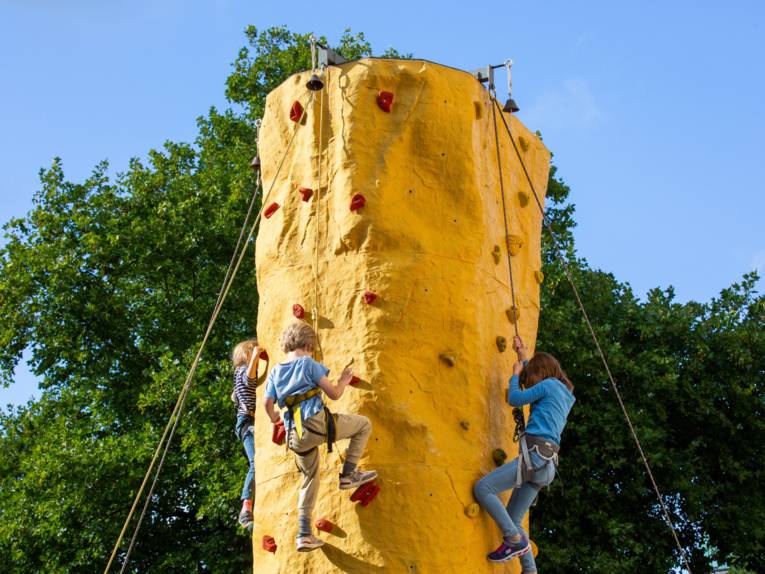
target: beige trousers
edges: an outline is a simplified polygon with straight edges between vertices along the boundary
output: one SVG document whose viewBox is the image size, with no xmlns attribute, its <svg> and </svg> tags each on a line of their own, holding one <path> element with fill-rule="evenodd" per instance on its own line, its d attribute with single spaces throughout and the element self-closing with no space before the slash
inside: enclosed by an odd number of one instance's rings
<svg viewBox="0 0 765 574">
<path fill-rule="evenodd" d="M 319 447 L 326 442 L 326 411 L 323 410 L 303 422 L 303 438 L 298 440 L 297 433 L 293 428 L 289 434 L 288 444 L 290 449 L 295 452 L 296 462 L 304 477 L 300 490 L 298 504 L 299 516 L 310 516 L 315 504 L 319 486 L 318 468 L 319 464 Z M 357 464 L 363 452 L 372 430 L 371 423 L 367 417 L 359 415 L 336 414 L 336 440 L 351 439 L 345 454 L 345 461 Z"/>
</svg>

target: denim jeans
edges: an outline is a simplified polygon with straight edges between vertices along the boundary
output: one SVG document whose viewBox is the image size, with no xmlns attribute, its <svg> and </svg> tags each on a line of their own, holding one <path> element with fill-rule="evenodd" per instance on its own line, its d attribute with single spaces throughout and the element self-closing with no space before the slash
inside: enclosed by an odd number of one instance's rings
<svg viewBox="0 0 765 574">
<path fill-rule="evenodd" d="M 533 474 L 533 482 L 524 482 L 519 488 L 515 488 L 517 472 L 518 458 L 496 469 L 478 481 L 474 487 L 474 495 L 481 507 L 486 510 L 498 525 L 504 537 L 512 537 L 518 534 L 529 536 L 521 528 L 521 521 L 541 488 L 550 484 L 555 476 L 555 467 L 551 461 L 545 461 L 535 452 L 531 452 L 531 462 L 534 467 L 544 467 Z M 536 572 L 536 567 L 532 552 L 528 552 L 520 557 L 523 572 Z M 507 507 L 502 504 L 498 494 L 513 488 Z"/>
<path fill-rule="evenodd" d="M 254 419 L 250 416 L 238 414 L 235 430 L 237 437 L 241 440 L 249 462 L 249 468 L 244 483 L 241 495 L 242 500 L 249 499 L 254 501 L 255 495 L 255 466 L 254 461 L 255 455 L 254 432 Z"/>
</svg>

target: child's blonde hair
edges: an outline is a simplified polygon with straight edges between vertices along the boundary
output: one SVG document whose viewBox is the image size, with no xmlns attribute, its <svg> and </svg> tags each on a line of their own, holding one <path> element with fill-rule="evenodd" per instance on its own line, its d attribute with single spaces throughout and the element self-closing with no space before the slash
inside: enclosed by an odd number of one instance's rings
<svg viewBox="0 0 765 574">
<path fill-rule="evenodd" d="M 258 340 L 253 338 L 241 342 L 236 345 L 232 353 L 231 359 L 233 368 L 235 369 L 241 365 L 247 364 L 248 357 L 256 346 L 258 346 Z"/>
<path fill-rule="evenodd" d="M 281 335 L 280 340 L 280 344 L 283 352 L 287 353 L 296 350 L 315 346 L 316 342 L 316 334 L 310 325 L 302 322 L 296 322 L 287 326 Z"/>
</svg>

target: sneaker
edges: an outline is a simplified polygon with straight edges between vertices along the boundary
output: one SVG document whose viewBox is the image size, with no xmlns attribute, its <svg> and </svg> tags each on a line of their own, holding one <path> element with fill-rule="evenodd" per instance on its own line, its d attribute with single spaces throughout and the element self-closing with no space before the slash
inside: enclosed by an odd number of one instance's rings
<svg viewBox="0 0 765 574">
<path fill-rule="evenodd" d="M 339 488 L 343 490 L 353 489 L 370 482 L 377 478 L 378 474 L 376 471 L 362 471 L 357 469 L 347 476 L 340 475 Z"/>
<path fill-rule="evenodd" d="M 312 535 L 307 536 L 297 537 L 297 551 L 302 552 L 309 552 L 314 550 L 324 545 L 326 543 L 317 537 Z"/>
<path fill-rule="evenodd" d="M 242 509 L 240 513 L 238 518 L 238 522 L 243 528 L 247 528 L 251 526 L 253 522 L 254 518 L 252 512 L 248 510 Z"/>
<path fill-rule="evenodd" d="M 487 555 L 487 559 L 492 562 L 498 563 L 505 562 L 513 558 L 527 553 L 531 548 L 529 541 L 524 535 L 519 541 L 512 543 L 502 542 L 496 550 Z"/>
</svg>

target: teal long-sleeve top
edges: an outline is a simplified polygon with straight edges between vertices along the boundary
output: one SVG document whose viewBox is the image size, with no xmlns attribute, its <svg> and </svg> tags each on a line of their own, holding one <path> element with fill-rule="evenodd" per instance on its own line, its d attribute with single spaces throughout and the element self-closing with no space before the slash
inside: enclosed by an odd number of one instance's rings
<svg viewBox="0 0 765 574">
<path fill-rule="evenodd" d="M 530 417 L 526 425 L 526 433 L 544 438 L 560 446 L 561 434 L 567 421 L 568 415 L 576 399 L 567 386 L 557 379 L 553 378 L 544 379 L 530 388 L 524 390 L 520 388 L 518 375 L 513 375 L 510 381 L 507 398 L 510 405 L 519 407 L 527 404 L 531 405 Z"/>
</svg>

